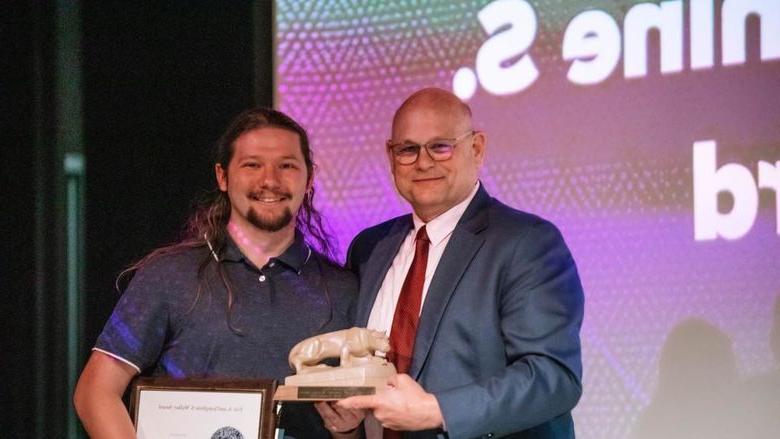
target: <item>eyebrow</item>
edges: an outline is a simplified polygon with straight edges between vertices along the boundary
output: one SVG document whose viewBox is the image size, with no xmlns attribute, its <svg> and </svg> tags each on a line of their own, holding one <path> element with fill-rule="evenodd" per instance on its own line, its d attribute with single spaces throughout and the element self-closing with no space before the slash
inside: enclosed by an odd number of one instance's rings
<svg viewBox="0 0 780 439">
<path fill-rule="evenodd" d="M 264 156 L 253 154 L 254 155 L 249 155 L 240 157 L 237 159 L 242 160 L 253 159 L 257 160 L 259 159 L 261 160 L 267 158 Z M 286 155 L 281 157 L 278 159 L 284 160 L 288 160 L 303 161 L 302 159 L 294 155 Z"/>
<path fill-rule="evenodd" d="M 402 144 L 414 144 L 419 145 L 429 143 L 433 141 L 440 140 L 452 140 L 456 138 L 456 137 L 439 136 L 435 136 L 424 142 L 418 142 L 413 140 L 407 139 L 397 142 L 392 142 L 392 138 L 390 142 L 390 143 L 395 145 Z"/>
</svg>

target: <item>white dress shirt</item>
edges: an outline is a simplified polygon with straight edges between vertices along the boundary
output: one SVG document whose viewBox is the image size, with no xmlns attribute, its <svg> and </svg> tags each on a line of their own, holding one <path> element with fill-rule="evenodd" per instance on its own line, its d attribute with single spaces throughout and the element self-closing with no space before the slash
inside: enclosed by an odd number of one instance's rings
<svg viewBox="0 0 780 439">
<path fill-rule="evenodd" d="M 467 198 L 427 223 L 423 222 L 417 215 L 413 213 L 414 229 L 410 231 L 404 240 L 389 269 L 379 290 L 369 317 L 367 327 L 374 330 L 385 331 L 389 336 L 396 305 L 404 282 L 413 260 L 415 251 L 415 239 L 417 231 L 424 225 L 430 241 L 420 311 L 424 306 L 429 285 L 454 229 L 468 206 L 476 194 L 480 184 L 479 180 Z"/>
<path fill-rule="evenodd" d="M 371 311 L 367 325 L 369 329 L 385 331 L 389 337 L 396 306 L 404 281 L 413 261 L 415 250 L 415 238 L 419 229 L 424 225 L 430 242 L 421 302 L 420 312 L 422 312 L 429 285 L 454 229 L 477 192 L 480 185 L 478 180 L 469 196 L 461 202 L 427 223 L 423 222 L 417 215 L 413 213 L 414 228 L 407 234 L 386 275 L 380 288 Z M 366 418 L 364 423 L 367 439 L 382 439 L 382 426 L 370 413 Z"/>
</svg>

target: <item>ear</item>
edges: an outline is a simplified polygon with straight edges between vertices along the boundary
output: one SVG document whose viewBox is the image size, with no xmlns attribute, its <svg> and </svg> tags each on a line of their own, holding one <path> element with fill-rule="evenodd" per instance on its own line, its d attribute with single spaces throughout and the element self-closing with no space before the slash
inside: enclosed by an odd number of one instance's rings
<svg viewBox="0 0 780 439">
<path fill-rule="evenodd" d="M 389 145 L 390 145 L 390 140 L 385 141 L 385 151 L 389 162 L 391 174 L 392 173 L 394 172 L 395 160 L 391 149 Z"/>
<path fill-rule="evenodd" d="M 312 166 L 311 176 L 309 174 L 308 179 L 306 187 L 306 193 L 310 193 L 313 187 L 315 174 L 317 173 L 317 168 L 316 164 Z"/>
<path fill-rule="evenodd" d="M 228 188 L 228 182 L 227 171 L 218 162 L 215 166 L 215 175 L 219 188 L 223 192 L 227 192 Z"/>
<path fill-rule="evenodd" d="M 486 153 L 487 138 L 485 133 L 481 131 L 476 131 L 474 135 L 474 139 L 472 144 L 471 151 L 478 165 L 482 165 L 484 161 Z"/>
</svg>

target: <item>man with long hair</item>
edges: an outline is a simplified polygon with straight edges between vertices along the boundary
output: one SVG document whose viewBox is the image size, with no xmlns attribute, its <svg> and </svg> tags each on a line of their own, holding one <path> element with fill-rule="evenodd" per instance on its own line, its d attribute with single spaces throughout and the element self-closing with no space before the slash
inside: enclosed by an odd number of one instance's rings
<svg viewBox="0 0 780 439">
<path fill-rule="evenodd" d="M 132 378 L 139 374 L 176 377 L 268 378 L 281 379 L 291 373 L 286 356 L 296 342 L 316 334 L 350 327 L 357 287 L 355 277 L 332 262 L 330 242 L 314 205 L 313 160 L 306 132 L 298 123 L 279 111 L 261 108 L 246 111 L 236 118 L 217 144 L 215 171 L 218 188 L 213 197 L 194 212 L 188 222 L 183 240 L 153 251 L 122 274 L 134 274 L 97 341 L 73 394 L 77 411 L 90 437 L 135 438 L 135 431 L 121 399 Z M 288 405 L 281 421 L 289 434 L 299 437 L 329 437 L 319 417 L 310 405 Z"/>
</svg>

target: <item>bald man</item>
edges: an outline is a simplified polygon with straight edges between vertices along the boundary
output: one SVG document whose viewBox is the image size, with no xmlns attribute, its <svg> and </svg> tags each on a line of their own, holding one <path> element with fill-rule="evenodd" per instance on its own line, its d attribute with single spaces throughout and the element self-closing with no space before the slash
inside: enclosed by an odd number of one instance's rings
<svg viewBox="0 0 780 439">
<path fill-rule="evenodd" d="M 579 332 L 583 315 L 583 292 L 574 261 L 557 227 L 540 217 L 510 208 L 490 196 L 478 178 L 486 154 L 486 135 L 473 127 L 470 109 L 453 94 L 441 89 L 423 89 L 410 96 L 396 111 L 386 148 L 397 192 L 411 205 L 412 212 L 361 232 L 351 243 L 347 265 L 360 276 L 357 325 L 389 332 L 391 341 L 390 357 L 400 372 L 381 395 L 353 397 L 337 403 L 337 410 L 367 409 L 385 429 L 386 438 L 401 430 L 403 437 L 434 438 L 508 437 L 527 438 L 564 438 L 575 437 L 571 411 L 581 395 L 581 362 Z M 365 427 L 371 433 L 370 418 Z"/>
</svg>

